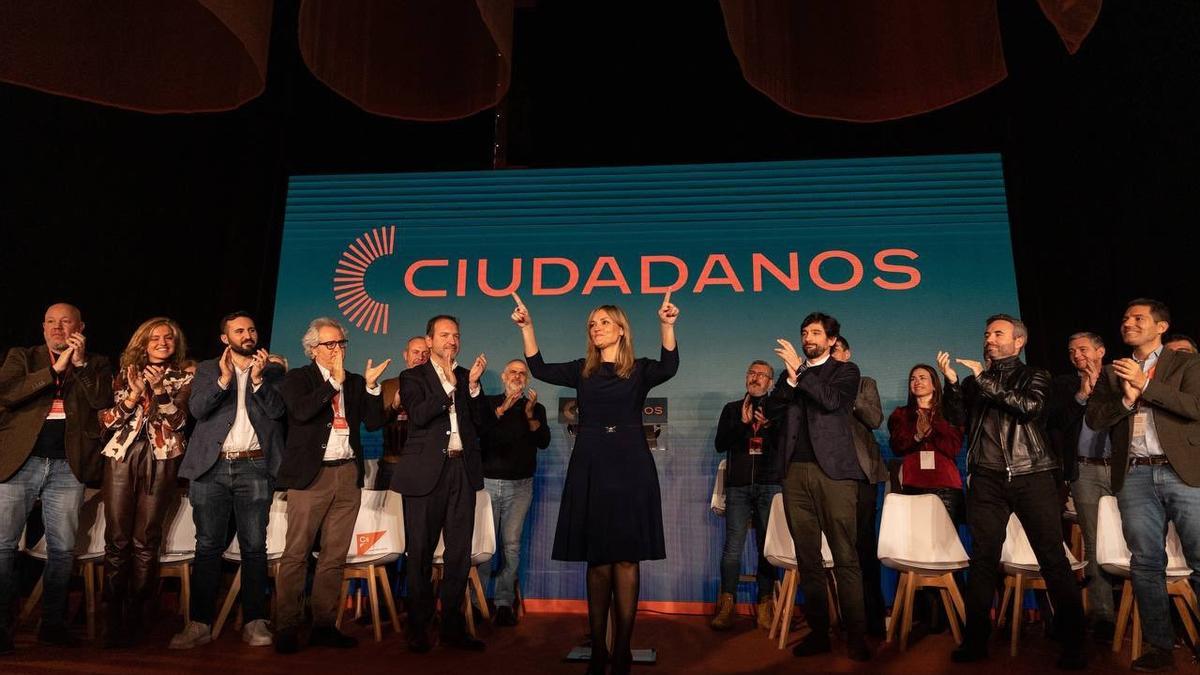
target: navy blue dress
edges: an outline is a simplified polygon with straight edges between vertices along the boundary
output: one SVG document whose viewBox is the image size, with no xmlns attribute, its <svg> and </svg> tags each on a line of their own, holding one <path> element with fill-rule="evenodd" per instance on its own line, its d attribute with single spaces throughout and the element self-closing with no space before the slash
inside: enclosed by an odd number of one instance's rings
<svg viewBox="0 0 1200 675">
<path fill-rule="evenodd" d="M 539 353 L 526 359 L 532 376 L 547 383 L 576 388 L 579 413 L 579 426 L 564 485 L 552 556 L 557 561 L 586 561 L 593 564 L 665 559 L 665 551 L 660 492 L 656 467 L 642 427 L 642 412 L 649 389 L 674 377 L 678 367 L 678 350 L 662 350 L 660 360 L 638 359 L 629 378 L 618 378 L 611 363 L 605 363 L 588 378 L 582 378 L 583 359 L 567 363 L 546 364 Z"/>
</svg>

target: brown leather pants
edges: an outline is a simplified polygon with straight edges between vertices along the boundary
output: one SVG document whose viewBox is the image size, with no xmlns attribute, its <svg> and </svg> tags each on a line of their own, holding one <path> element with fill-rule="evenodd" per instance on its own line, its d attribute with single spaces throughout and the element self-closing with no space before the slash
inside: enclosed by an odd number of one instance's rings
<svg viewBox="0 0 1200 675">
<path fill-rule="evenodd" d="M 165 515 L 173 501 L 178 500 L 176 481 L 179 459 L 155 460 L 147 443 L 139 440 L 131 446 L 122 460 L 107 459 L 104 469 L 102 491 L 105 519 L 104 592 L 110 624 L 109 630 L 122 630 L 111 623 L 125 624 L 131 628 L 139 627 L 146 603 L 156 595 L 159 576 L 159 559 Z"/>
</svg>

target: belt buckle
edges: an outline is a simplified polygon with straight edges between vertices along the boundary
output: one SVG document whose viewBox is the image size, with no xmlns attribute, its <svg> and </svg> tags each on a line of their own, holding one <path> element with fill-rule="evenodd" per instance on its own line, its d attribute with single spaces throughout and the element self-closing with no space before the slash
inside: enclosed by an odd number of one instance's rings
<svg viewBox="0 0 1200 675">
<path fill-rule="evenodd" d="M 618 427 L 614 426 L 605 426 L 604 429 L 606 433 L 615 433 Z"/>
</svg>

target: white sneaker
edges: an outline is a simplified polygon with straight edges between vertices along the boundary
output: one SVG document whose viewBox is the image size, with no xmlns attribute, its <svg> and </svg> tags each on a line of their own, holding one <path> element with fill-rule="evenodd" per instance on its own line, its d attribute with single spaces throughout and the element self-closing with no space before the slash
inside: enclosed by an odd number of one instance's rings
<svg viewBox="0 0 1200 675">
<path fill-rule="evenodd" d="M 194 621 L 190 621 L 181 632 L 173 636 L 168 646 L 171 649 L 190 649 L 207 644 L 212 641 L 211 629 L 209 625 Z"/>
<path fill-rule="evenodd" d="M 242 638 L 245 643 L 251 646 L 268 646 L 273 643 L 271 631 L 267 628 L 267 620 L 260 619 L 247 622 L 242 629 Z"/>
</svg>

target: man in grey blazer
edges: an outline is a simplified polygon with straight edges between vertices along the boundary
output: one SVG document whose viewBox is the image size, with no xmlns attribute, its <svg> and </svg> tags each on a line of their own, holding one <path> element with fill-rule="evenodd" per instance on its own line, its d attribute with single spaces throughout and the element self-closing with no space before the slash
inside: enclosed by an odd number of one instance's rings
<svg viewBox="0 0 1200 675">
<path fill-rule="evenodd" d="M 211 625 L 221 577 L 221 563 L 231 511 L 235 519 L 241 558 L 241 597 L 243 617 L 243 641 L 255 647 L 273 643 L 266 621 L 265 594 L 267 587 L 266 531 L 275 478 L 281 459 L 285 405 L 276 388 L 285 368 L 270 360 L 267 350 L 260 348 L 254 319 L 244 312 L 234 312 L 221 319 L 221 341 L 227 345 L 221 357 L 200 363 L 193 381 L 189 409 L 197 423 L 178 474 L 190 481 L 189 493 L 197 535 L 189 623 L 170 642 L 171 649 L 188 649 L 211 642 Z"/>
<path fill-rule="evenodd" d="M 857 504 L 857 551 L 863 578 L 864 600 L 868 634 L 878 637 L 885 636 L 885 611 L 881 587 L 881 567 L 877 555 L 877 537 L 878 485 L 888 480 L 888 471 L 882 460 L 880 448 L 874 432 L 883 422 L 882 408 L 876 381 L 871 377 L 861 376 L 850 423 L 859 464 L 866 478 L 858 483 Z M 848 363 L 853 357 L 849 343 L 843 335 L 838 335 L 830 353 L 833 359 Z"/>
</svg>

